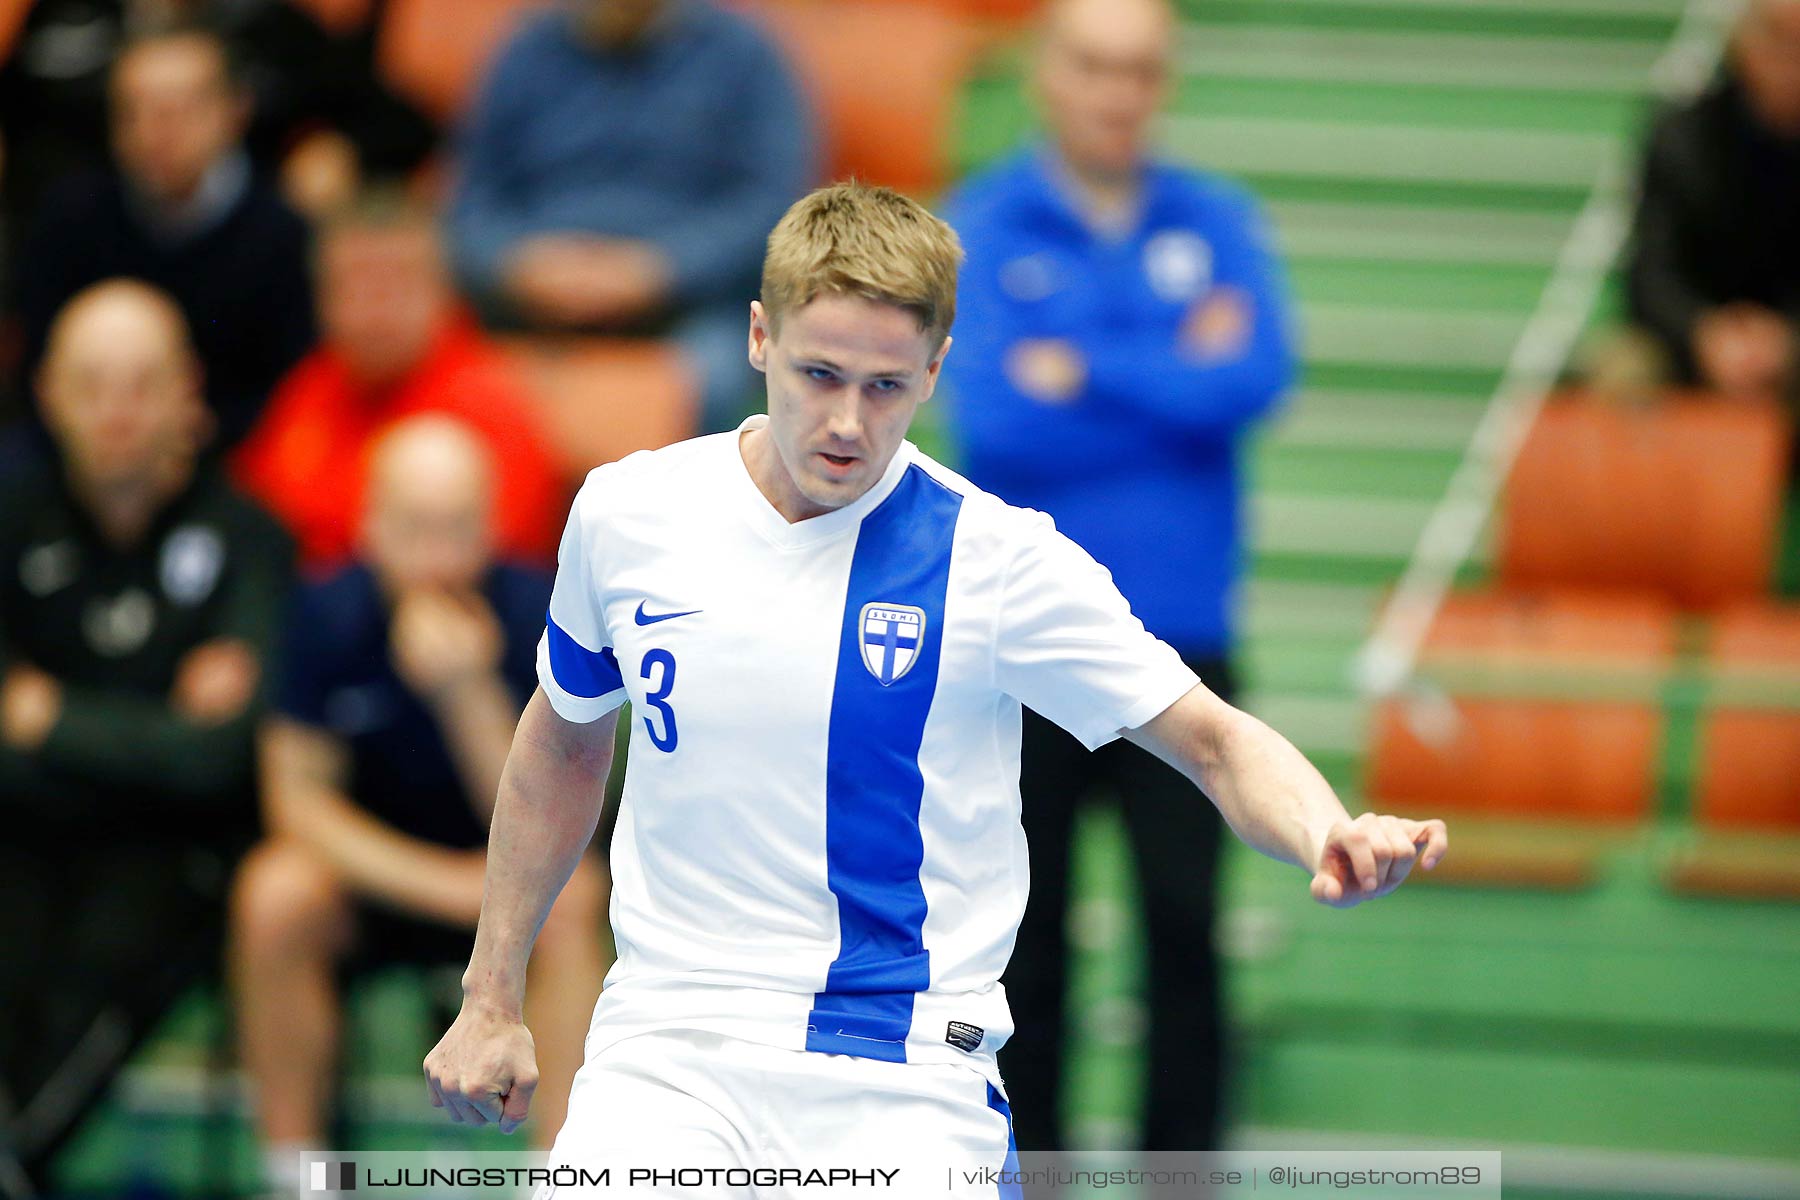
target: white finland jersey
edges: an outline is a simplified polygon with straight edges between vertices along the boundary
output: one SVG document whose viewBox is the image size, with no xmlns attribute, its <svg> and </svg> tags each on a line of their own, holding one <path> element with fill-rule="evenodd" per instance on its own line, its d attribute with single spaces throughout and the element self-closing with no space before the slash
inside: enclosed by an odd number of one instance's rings
<svg viewBox="0 0 1800 1200">
<path fill-rule="evenodd" d="M 835 512 L 790 524 L 761 495 L 729 432 L 635 455 L 592 471 L 573 505 L 537 666 L 542 686 L 561 717 L 585 723 L 632 701 L 630 761 L 611 854 L 616 961 L 597 1004 L 587 1054 L 650 1029 L 692 1028 L 779 1046 L 898 1061 L 963 1062 L 999 1082 L 993 1055 L 1013 1029 L 1000 980 L 1027 898 L 1028 872 L 1018 787 L 1021 701 L 1094 748 L 1158 715 L 1198 681 L 1172 650 L 1146 632 L 1103 569 L 1039 513 L 1006 505 L 904 443 L 870 492 Z"/>
</svg>

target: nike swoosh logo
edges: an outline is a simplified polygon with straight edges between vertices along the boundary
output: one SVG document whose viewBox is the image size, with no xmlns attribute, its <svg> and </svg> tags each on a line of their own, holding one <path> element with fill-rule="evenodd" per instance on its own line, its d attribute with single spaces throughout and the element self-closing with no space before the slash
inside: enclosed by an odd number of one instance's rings
<svg viewBox="0 0 1800 1200">
<path fill-rule="evenodd" d="M 693 615 L 704 610 L 691 610 L 651 615 L 646 613 L 645 608 L 646 602 L 640 602 L 635 614 L 635 621 L 637 625 L 644 626 L 689 615 Z"/>
</svg>

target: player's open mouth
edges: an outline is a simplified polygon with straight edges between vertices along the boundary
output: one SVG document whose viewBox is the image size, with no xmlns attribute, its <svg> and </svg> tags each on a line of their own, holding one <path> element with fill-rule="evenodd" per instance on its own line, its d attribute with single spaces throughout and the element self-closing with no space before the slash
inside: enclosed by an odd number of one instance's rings
<svg viewBox="0 0 1800 1200">
<path fill-rule="evenodd" d="M 820 452 L 819 457 L 825 460 L 829 470 L 835 474 L 846 473 L 852 469 L 859 460 L 853 456 L 841 456 Z"/>
</svg>

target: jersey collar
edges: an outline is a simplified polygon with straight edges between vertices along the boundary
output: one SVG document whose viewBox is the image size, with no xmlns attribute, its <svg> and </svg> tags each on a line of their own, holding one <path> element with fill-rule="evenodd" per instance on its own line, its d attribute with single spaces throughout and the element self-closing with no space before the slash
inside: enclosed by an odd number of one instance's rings
<svg viewBox="0 0 1800 1200">
<path fill-rule="evenodd" d="M 767 425 L 767 414 L 756 414 L 747 418 L 730 437 L 723 439 L 731 458 L 730 471 L 743 498 L 739 508 L 750 525 L 766 540 L 778 547 L 791 548 L 812 545 L 840 536 L 858 527 L 863 518 L 881 504 L 894 489 L 912 461 L 915 451 L 912 443 L 904 440 L 896 450 L 882 477 L 864 494 L 842 508 L 797 522 L 789 522 L 765 497 L 751 476 L 742 456 L 739 442 L 743 431 Z"/>
</svg>

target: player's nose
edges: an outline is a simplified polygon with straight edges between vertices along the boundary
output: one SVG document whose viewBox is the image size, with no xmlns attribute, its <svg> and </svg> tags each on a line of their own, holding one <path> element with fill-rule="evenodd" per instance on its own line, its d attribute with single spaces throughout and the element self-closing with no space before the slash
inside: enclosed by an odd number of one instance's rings
<svg viewBox="0 0 1800 1200">
<path fill-rule="evenodd" d="M 836 399 L 827 417 L 826 430 L 835 442 L 846 445 L 860 445 L 862 434 L 862 415 L 859 403 L 853 394 L 848 394 Z"/>
</svg>

